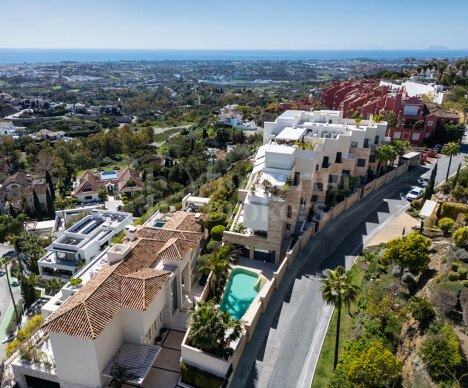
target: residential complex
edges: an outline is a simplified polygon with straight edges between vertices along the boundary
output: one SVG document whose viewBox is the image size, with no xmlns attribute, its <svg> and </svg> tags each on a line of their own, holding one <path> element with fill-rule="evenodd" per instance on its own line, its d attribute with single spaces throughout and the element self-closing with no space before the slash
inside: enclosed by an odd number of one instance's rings
<svg viewBox="0 0 468 388">
<path fill-rule="evenodd" d="M 288 110 L 281 115 L 273 122 L 264 122 L 263 144 L 255 156 L 253 169 L 246 188 L 239 191 L 239 208 L 229 231 L 224 232 L 224 241 L 232 243 L 243 249 L 243 255 L 254 259 L 280 263 L 292 239 L 297 236 L 314 220 L 318 224 L 325 205 L 327 192 L 349 182 L 352 177 L 364 183 L 374 178 L 379 172 L 374 152 L 377 146 L 386 140 L 385 135 L 388 123 L 364 120 L 357 126 L 352 119 L 343 119 L 343 111 L 327 110 L 307 112 Z"/>
<path fill-rule="evenodd" d="M 360 80 L 336 81 L 322 90 L 321 103 L 328 108 L 343 110 L 344 117 L 349 117 L 352 113 L 359 112 L 362 117 L 389 112 L 394 112 L 397 116 L 397 125 L 393 128 L 389 127 L 387 135 L 393 140 L 406 140 L 415 145 L 420 145 L 429 138 L 434 137 L 445 123 L 459 123 L 459 115 L 443 110 L 436 102 L 441 102 L 443 94 L 439 87 L 408 81 L 401 85 L 375 80 Z M 432 95 L 435 102 L 427 103 L 422 100 L 423 95 Z"/>
<path fill-rule="evenodd" d="M 46 248 L 47 253 L 38 262 L 39 272 L 42 277 L 46 279 L 57 278 L 66 280 L 73 276 L 82 265 L 84 265 L 99 254 L 103 249 L 109 245 L 113 237 L 124 231 L 125 226 L 131 225 L 133 221 L 132 213 L 114 212 L 94 209 L 91 214 L 86 216 L 69 228 Z"/>
<path fill-rule="evenodd" d="M 77 179 L 73 186 L 74 188 L 72 195 L 77 198 L 78 202 L 82 203 L 87 202 L 100 201 L 99 194 L 99 190 L 104 189 L 108 195 L 125 194 L 131 198 L 135 192 L 142 191 L 144 188 L 144 183 L 141 177 L 141 174 L 127 167 L 123 170 L 115 171 L 107 171 L 93 172 L 87 171 L 77 178 Z"/>
<path fill-rule="evenodd" d="M 254 121 L 244 122 L 242 114 L 238 110 L 238 105 L 234 104 L 232 105 L 227 105 L 222 108 L 218 121 L 222 123 L 230 126 L 234 128 L 245 130 L 256 130 L 257 128 Z"/>
<path fill-rule="evenodd" d="M 62 291 L 60 298 L 55 298 L 42 310 L 48 317 L 42 329 L 42 335 L 37 341 L 37 347 L 43 351 L 51 367 L 22 361 L 19 356 L 13 363 L 12 368 L 20 387 L 25 387 L 32 382 L 64 387 L 99 387 L 109 385 L 114 367 L 130 368 L 135 375 L 130 382 L 137 385 L 143 382 L 158 356 L 164 357 L 162 348 L 154 344 L 162 327 L 171 327 L 183 314 L 183 326 L 188 316 L 181 309 L 192 290 L 193 275 L 203 236 L 203 227 L 195 213 L 176 212 L 162 228 L 127 226 L 126 231 L 126 240 L 111 247 L 78 274 L 83 280 L 81 287 L 71 287 L 68 283 Z"/>
<path fill-rule="evenodd" d="M 19 213 L 17 212 L 33 213 L 37 212 L 36 206 L 40 205 L 41 211 L 49 211 L 48 206 L 52 206 L 52 203 L 48 204 L 47 195 L 51 196 L 51 190 L 49 186 L 43 178 L 38 178 L 34 179 L 31 175 L 21 172 L 17 172 L 6 179 L 0 186 L 0 212 L 9 213 Z M 34 198 L 35 194 L 37 198 L 37 203 Z"/>
</svg>

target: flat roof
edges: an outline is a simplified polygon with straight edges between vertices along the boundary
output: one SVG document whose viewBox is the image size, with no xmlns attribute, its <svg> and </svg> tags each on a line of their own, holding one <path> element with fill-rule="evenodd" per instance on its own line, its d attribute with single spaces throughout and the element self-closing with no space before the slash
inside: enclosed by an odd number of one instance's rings
<svg viewBox="0 0 468 388">
<path fill-rule="evenodd" d="M 420 212 L 420 216 L 425 217 L 430 217 L 434 212 L 437 205 L 437 202 L 430 200 L 426 200 Z"/>
<path fill-rule="evenodd" d="M 410 152 L 402 156 L 403 158 L 407 159 L 411 159 L 417 157 L 415 156 L 419 156 L 422 154 L 419 152 Z"/>
<path fill-rule="evenodd" d="M 287 110 L 281 114 L 278 118 L 294 118 L 299 116 L 304 112 L 306 112 L 303 110 Z"/>
<path fill-rule="evenodd" d="M 286 127 L 276 136 L 275 140 L 286 140 L 297 141 L 306 133 L 306 129 L 304 128 L 298 128 Z"/>
<path fill-rule="evenodd" d="M 270 147 L 265 151 L 268 152 L 281 154 L 292 155 L 296 150 L 296 148 L 291 146 L 283 145 L 270 145 Z"/>
</svg>

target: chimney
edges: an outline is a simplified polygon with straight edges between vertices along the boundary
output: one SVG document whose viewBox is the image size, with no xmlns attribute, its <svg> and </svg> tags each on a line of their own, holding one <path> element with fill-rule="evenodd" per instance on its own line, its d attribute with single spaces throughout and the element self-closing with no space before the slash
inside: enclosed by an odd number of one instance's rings
<svg viewBox="0 0 468 388">
<path fill-rule="evenodd" d="M 109 264 L 110 265 L 114 264 L 123 260 L 128 253 L 131 249 L 132 248 L 128 245 L 122 244 L 116 244 L 110 248 L 107 252 L 107 257 Z"/>
<path fill-rule="evenodd" d="M 125 227 L 125 232 L 126 238 L 130 241 L 134 241 L 136 238 L 136 227 L 133 225 L 128 225 L 126 226 Z"/>
</svg>

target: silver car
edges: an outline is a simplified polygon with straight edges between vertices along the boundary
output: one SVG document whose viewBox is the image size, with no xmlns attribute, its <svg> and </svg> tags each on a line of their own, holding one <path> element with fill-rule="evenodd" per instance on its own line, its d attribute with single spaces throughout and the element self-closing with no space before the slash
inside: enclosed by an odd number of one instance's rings
<svg viewBox="0 0 468 388">
<path fill-rule="evenodd" d="M 406 199 L 409 201 L 415 200 L 421 198 L 424 192 L 424 189 L 419 187 L 415 187 L 409 191 L 406 196 Z"/>
</svg>

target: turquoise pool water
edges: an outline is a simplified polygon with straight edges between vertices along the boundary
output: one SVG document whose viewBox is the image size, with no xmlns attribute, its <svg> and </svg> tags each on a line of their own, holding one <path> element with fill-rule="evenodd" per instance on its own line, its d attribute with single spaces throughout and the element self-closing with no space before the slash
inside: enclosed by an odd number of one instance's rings
<svg viewBox="0 0 468 388">
<path fill-rule="evenodd" d="M 164 221 L 156 221 L 154 225 L 154 227 L 161 228 L 165 225 L 166 222 Z"/>
<path fill-rule="evenodd" d="M 255 273 L 242 268 L 235 268 L 231 271 L 221 303 L 220 307 L 222 311 L 228 311 L 233 318 L 238 320 L 242 318 L 258 292 L 254 287 L 257 281 L 259 276 Z"/>
<path fill-rule="evenodd" d="M 116 179 L 117 177 L 117 172 L 115 171 L 106 171 L 108 172 L 103 171 L 105 172 L 101 172 L 101 179 Z"/>
</svg>

